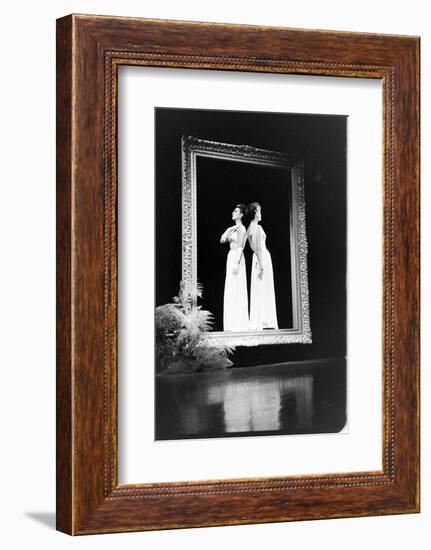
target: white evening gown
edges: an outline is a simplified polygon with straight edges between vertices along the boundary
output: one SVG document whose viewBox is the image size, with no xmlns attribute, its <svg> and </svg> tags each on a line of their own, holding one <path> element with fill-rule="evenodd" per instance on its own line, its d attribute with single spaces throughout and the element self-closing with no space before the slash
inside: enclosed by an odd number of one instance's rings
<svg viewBox="0 0 431 550">
<path fill-rule="evenodd" d="M 232 271 L 237 261 L 238 248 L 239 247 L 237 230 L 229 238 L 230 248 L 227 258 L 226 267 L 226 273 L 224 295 L 224 316 L 223 323 L 224 331 L 243 331 L 248 330 L 249 326 L 248 307 L 248 297 L 247 288 L 246 269 L 244 255 L 241 249 L 241 258 L 238 267 L 238 272 L 235 276 Z"/>
<path fill-rule="evenodd" d="M 262 330 L 266 328 L 273 329 L 278 329 L 274 284 L 272 261 L 271 256 L 266 247 L 266 234 L 261 226 L 259 224 L 253 233 L 249 233 L 249 240 L 251 247 L 254 252 L 252 262 L 250 302 L 250 330 Z M 258 279 L 259 267 L 258 257 L 256 253 L 259 248 L 261 249 L 263 266 L 264 270 L 262 279 Z"/>
</svg>

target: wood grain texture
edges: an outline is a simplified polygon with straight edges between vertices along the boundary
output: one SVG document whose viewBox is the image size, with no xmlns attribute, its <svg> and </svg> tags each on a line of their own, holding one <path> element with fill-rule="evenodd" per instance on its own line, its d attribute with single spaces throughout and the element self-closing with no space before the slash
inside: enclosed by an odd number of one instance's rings
<svg viewBox="0 0 431 550">
<path fill-rule="evenodd" d="M 58 20 L 57 95 L 57 431 L 57 529 L 72 534 L 141 530 L 415 512 L 419 511 L 419 82 L 419 38 L 248 26 L 72 15 Z M 131 65 L 338 76 L 382 79 L 384 115 L 383 232 L 383 414 L 383 471 L 289 477 L 130 485 L 118 485 L 117 466 L 117 204 L 117 67 L 122 64 Z"/>
<path fill-rule="evenodd" d="M 57 111 L 56 145 L 57 149 L 56 176 L 56 209 L 57 213 L 56 224 L 56 267 L 57 271 L 56 290 L 56 331 L 57 353 L 56 402 L 56 436 L 57 440 L 56 455 L 57 470 L 56 483 L 56 517 L 57 529 L 70 533 L 72 529 L 72 472 L 73 468 L 72 455 L 72 356 L 71 340 L 72 336 L 71 316 L 72 312 L 71 266 L 72 256 L 71 246 L 72 222 L 71 184 L 72 148 L 71 113 L 72 97 L 72 54 L 71 27 L 66 19 L 57 22 L 57 85 L 56 89 Z"/>
</svg>

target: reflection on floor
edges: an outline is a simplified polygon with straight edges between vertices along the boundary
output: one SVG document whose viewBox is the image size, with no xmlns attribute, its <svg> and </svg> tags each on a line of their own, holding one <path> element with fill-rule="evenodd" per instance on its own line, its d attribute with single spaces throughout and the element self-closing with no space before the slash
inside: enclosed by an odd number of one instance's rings
<svg viewBox="0 0 431 550">
<path fill-rule="evenodd" d="M 346 423 L 346 360 L 337 358 L 306 362 L 229 369 L 225 371 L 187 375 L 167 375 L 156 377 L 156 440 L 196 438 L 317 433 L 331 433 L 340 431 Z"/>
</svg>

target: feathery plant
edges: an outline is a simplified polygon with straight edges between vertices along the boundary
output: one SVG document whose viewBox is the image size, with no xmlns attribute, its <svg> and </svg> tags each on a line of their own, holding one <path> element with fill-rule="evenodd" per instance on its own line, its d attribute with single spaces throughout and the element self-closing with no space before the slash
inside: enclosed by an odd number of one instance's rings
<svg viewBox="0 0 431 550">
<path fill-rule="evenodd" d="M 233 352 L 234 348 L 225 344 L 213 343 L 205 336 L 213 327 L 213 314 L 209 311 L 203 310 L 201 306 L 194 306 L 202 297 L 203 289 L 202 285 L 198 283 L 195 288 L 181 281 L 178 295 L 174 297 L 172 303 L 165 304 L 157 307 L 155 313 L 156 343 L 156 369 L 158 373 L 197 372 L 224 369 L 233 364 L 227 356 Z"/>
</svg>

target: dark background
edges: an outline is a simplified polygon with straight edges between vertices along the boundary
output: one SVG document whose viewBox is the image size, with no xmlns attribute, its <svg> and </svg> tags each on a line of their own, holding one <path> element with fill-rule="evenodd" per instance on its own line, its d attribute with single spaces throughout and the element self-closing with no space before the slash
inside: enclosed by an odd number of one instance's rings
<svg viewBox="0 0 431 550">
<path fill-rule="evenodd" d="M 223 306 L 226 260 L 230 244 L 220 244 L 220 236 L 228 227 L 233 225 L 231 214 L 236 204 L 257 201 L 262 205 L 262 225 L 267 235 L 266 243 L 272 257 L 277 313 L 279 328 L 292 328 L 292 308 L 289 209 L 291 190 L 290 184 L 291 176 L 290 170 L 241 162 L 229 161 L 204 157 L 197 157 L 197 269 L 198 279 L 203 285 L 203 307 L 210 310 L 214 315 L 214 330 L 223 330 Z M 251 265 L 253 253 L 248 244 L 244 250 L 249 294 L 250 286 Z"/>
<path fill-rule="evenodd" d="M 287 153 L 304 161 L 307 236 L 309 249 L 308 264 L 312 344 L 269 345 L 237 348 L 233 358 L 235 367 L 331 357 L 345 357 L 346 351 L 346 117 L 339 115 L 319 115 L 160 108 L 155 108 L 155 124 L 156 202 L 155 206 L 156 262 L 156 305 L 169 302 L 178 290 L 181 273 L 181 203 L 182 199 L 181 136 L 188 135 L 203 139 L 233 144 L 246 145 Z M 219 174 L 214 174 L 215 185 L 211 185 L 212 200 L 205 201 L 208 216 L 213 216 L 209 231 L 200 229 L 205 212 L 198 203 L 198 235 L 219 240 L 221 234 L 230 224 L 230 215 L 236 202 L 248 200 L 248 196 L 237 199 L 226 191 L 228 184 L 222 184 L 221 168 Z M 278 231 L 269 230 L 269 224 L 280 219 L 278 214 L 265 215 L 265 211 L 270 212 L 270 193 L 260 200 L 259 196 L 249 198 L 262 202 L 263 217 L 262 224 L 268 236 L 268 246 L 274 263 L 276 246 L 275 236 L 282 233 L 283 224 L 278 225 Z M 215 262 L 223 272 L 218 283 L 223 288 L 227 249 L 219 244 L 217 262 L 198 260 L 199 277 L 205 285 L 205 266 L 213 268 Z M 209 294 L 205 307 L 212 303 L 215 310 L 220 296 L 218 289 L 212 297 L 208 287 L 203 290 Z M 198 169 L 210 174 L 213 161 L 200 159 Z M 278 305 L 280 283 L 276 281 L 276 296 Z M 199 256 L 202 251 L 202 241 L 198 238 Z M 279 278 L 280 268 L 274 270 Z"/>
</svg>

